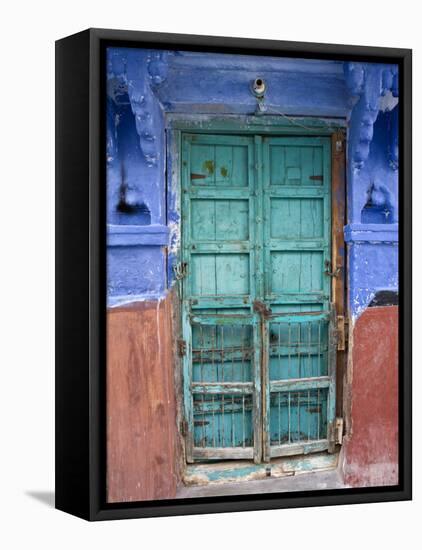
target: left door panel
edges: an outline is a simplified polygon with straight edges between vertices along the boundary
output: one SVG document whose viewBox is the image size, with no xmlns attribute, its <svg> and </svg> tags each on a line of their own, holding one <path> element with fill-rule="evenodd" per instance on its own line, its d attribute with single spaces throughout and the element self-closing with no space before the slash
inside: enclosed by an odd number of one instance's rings
<svg viewBox="0 0 422 550">
<path fill-rule="evenodd" d="M 182 283 L 183 334 L 186 344 L 183 373 L 184 383 L 184 409 L 187 429 L 186 440 L 187 460 L 219 460 L 227 458 L 253 458 L 259 462 L 261 455 L 260 341 L 259 326 L 251 305 L 256 297 L 255 279 L 257 256 L 256 246 L 257 238 L 254 220 L 256 216 L 255 146 L 253 137 L 216 135 L 184 134 L 182 138 L 182 260 L 185 265 L 185 276 Z"/>
</svg>

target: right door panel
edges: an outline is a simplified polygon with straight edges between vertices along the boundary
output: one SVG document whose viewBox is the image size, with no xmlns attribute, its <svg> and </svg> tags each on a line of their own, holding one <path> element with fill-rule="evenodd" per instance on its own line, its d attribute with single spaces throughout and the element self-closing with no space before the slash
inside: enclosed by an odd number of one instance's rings
<svg viewBox="0 0 422 550">
<path fill-rule="evenodd" d="M 268 460 L 272 457 L 313 452 L 330 448 L 330 434 L 335 413 L 335 315 L 330 311 L 331 291 L 330 265 L 331 255 L 331 167 L 330 138 L 306 138 L 278 137 L 263 139 L 263 207 L 264 229 L 264 297 L 267 307 L 271 308 L 272 315 L 263 320 L 263 427 L 264 459 Z"/>
</svg>

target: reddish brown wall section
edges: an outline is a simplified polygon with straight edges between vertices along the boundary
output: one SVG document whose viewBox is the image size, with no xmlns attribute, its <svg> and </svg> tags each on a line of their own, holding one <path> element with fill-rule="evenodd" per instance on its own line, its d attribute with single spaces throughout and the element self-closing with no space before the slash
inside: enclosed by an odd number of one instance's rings
<svg viewBox="0 0 422 550">
<path fill-rule="evenodd" d="M 145 302 L 109 310 L 107 316 L 107 496 L 108 502 L 123 502 L 174 498 L 176 490 L 175 456 L 176 418 L 172 349 L 171 296 L 159 302 Z"/>
<path fill-rule="evenodd" d="M 351 434 L 345 439 L 344 452 L 344 464 L 345 482 L 352 486 L 369 486 L 396 485 L 398 481 L 398 308 L 394 306 L 369 308 L 359 317 L 353 331 L 352 358 L 352 370 L 349 390 L 351 397 Z"/>
</svg>

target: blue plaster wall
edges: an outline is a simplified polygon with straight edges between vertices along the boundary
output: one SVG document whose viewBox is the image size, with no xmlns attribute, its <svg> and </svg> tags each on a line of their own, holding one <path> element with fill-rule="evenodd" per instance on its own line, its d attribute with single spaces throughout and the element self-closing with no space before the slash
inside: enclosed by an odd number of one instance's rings
<svg viewBox="0 0 422 550">
<path fill-rule="evenodd" d="M 168 237 L 165 176 L 165 135 L 163 123 L 163 109 L 154 94 L 154 86 L 160 83 L 161 68 L 165 72 L 165 53 L 134 49 L 111 49 L 107 53 L 107 232 L 108 305 L 112 306 L 136 300 L 155 299 L 163 295 L 167 286 L 166 270 Z"/>
<path fill-rule="evenodd" d="M 345 229 L 345 238 L 348 245 L 349 269 L 349 292 L 350 308 L 355 318 L 362 312 L 378 291 L 383 290 L 398 291 L 398 159 L 391 160 L 391 135 L 393 127 L 397 133 L 396 123 L 398 106 L 392 110 L 384 113 L 380 112 L 374 124 L 373 135 L 368 154 L 361 168 L 349 168 L 349 180 L 352 184 L 348 188 L 348 224 Z"/>
<path fill-rule="evenodd" d="M 213 115 L 251 115 L 257 112 L 257 102 L 250 89 L 250 83 L 258 76 L 266 78 L 268 87 L 264 106 L 267 113 L 294 116 L 340 117 L 348 121 L 347 179 L 348 218 L 345 230 L 349 267 L 349 304 L 353 317 L 357 317 L 378 290 L 398 290 L 397 250 L 398 220 L 398 148 L 397 137 L 398 101 L 398 72 L 396 66 L 328 61 L 290 59 L 117 48 L 109 48 L 107 54 L 107 211 L 108 233 L 108 306 L 134 301 L 162 298 L 173 281 L 172 265 L 177 257 L 180 227 L 177 206 L 177 189 L 167 189 L 166 176 L 173 169 L 171 155 L 166 166 L 166 151 L 172 148 L 166 130 L 166 113 Z"/>
<path fill-rule="evenodd" d="M 348 135 L 347 187 L 348 209 L 348 224 L 345 228 L 345 238 L 348 248 L 349 272 L 349 303 L 352 317 L 357 318 L 379 290 L 398 291 L 398 108 L 398 68 L 394 65 L 347 63 L 344 68 L 346 81 L 353 103 L 353 107 L 349 116 Z"/>
</svg>

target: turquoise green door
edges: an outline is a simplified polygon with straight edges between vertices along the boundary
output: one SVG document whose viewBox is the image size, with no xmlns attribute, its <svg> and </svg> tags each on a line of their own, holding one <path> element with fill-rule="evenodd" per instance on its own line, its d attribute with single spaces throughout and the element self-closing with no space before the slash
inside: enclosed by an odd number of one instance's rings
<svg viewBox="0 0 422 550">
<path fill-rule="evenodd" d="M 330 139 L 307 137 L 300 138 L 279 137 L 182 134 L 182 318 L 185 354 L 183 361 L 184 405 L 187 461 L 234 459 L 252 459 L 256 462 L 267 461 L 276 456 L 306 453 L 330 448 L 330 430 L 335 414 L 335 340 L 334 317 L 330 310 L 330 235 L 331 231 L 330 180 Z"/>
</svg>

